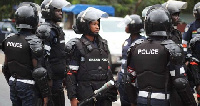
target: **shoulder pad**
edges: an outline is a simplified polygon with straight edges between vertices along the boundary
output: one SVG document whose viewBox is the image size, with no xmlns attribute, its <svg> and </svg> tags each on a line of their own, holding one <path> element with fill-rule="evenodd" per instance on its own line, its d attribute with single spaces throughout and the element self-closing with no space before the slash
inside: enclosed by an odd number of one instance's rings
<svg viewBox="0 0 200 106">
<path fill-rule="evenodd" d="M 197 41 L 200 41 L 200 37 L 198 36 L 195 37 L 190 40 L 190 46 L 193 47 Z"/>
<path fill-rule="evenodd" d="M 144 42 L 144 39 L 138 39 L 134 42 L 133 42 L 127 51 L 128 56 L 130 53 L 131 48 Z"/>
<path fill-rule="evenodd" d="M 2 42 L 2 51 L 4 51 L 4 42 L 10 37 L 16 35 L 15 33 L 10 33 L 10 34 L 6 36 L 4 40 Z"/>
<path fill-rule="evenodd" d="M 32 51 L 34 54 L 34 55 L 38 56 L 37 57 L 42 55 L 43 48 L 42 47 L 42 40 L 40 39 L 35 35 L 31 35 L 24 38 L 28 41 L 28 42 Z"/>
<path fill-rule="evenodd" d="M 102 42 L 107 45 L 107 40 L 106 39 L 102 39 Z"/>
<path fill-rule="evenodd" d="M 144 42 L 144 39 L 137 39 L 133 44 L 132 42 L 131 47 L 136 46 L 134 45 L 138 45 Z"/>
<path fill-rule="evenodd" d="M 72 53 L 78 43 L 80 43 L 80 39 L 78 38 L 74 38 L 70 40 L 66 43 L 65 50 L 68 54 Z"/>
<path fill-rule="evenodd" d="M 193 23 L 189 23 L 191 24 L 187 24 L 184 31 L 187 32 L 188 31 L 190 27 Z"/>
<path fill-rule="evenodd" d="M 161 43 L 161 44 L 165 46 L 165 47 L 169 52 L 171 56 L 176 56 L 174 57 L 181 56 L 182 56 L 183 51 L 182 47 L 178 45 L 174 42 L 171 40 L 166 40 Z"/>
<path fill-rule="evenodd" d="M 11 33 L 4 38 L 7 39 L 12 36 L 17 35 L 15 33 Z"/>
<path fill-rule="evenodd" d="M 165 40 L 161 42 L 161 45 L 174 44 L 175 42 L 173 40 L 169 39 L 167 40 Z"/>
<path fill-rule="evenodd" d="M 44 23 L 40 25 L 37 29 L 36 33 L 39 38 L 44 39 L 48 38 L 50 36 L 51 28 L 52 28 L 50 24 L 48 23 Z"/>
</svg>

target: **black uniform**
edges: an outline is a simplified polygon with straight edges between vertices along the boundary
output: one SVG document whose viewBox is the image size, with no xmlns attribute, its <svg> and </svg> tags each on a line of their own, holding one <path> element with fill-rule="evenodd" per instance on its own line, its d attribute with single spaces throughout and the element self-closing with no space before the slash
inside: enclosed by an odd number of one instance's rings
<svg viewBox="0 0 200 106">
<path fill-rule="evenodd" d="M 184 105 L 189 106 L 196 106 L 196 102 L 190 89 L 189 84 L 187 79 L 184 75 L 185 71 L 182 60 L 183 60 L 183 51 L 181 47 L 171 40 L 167 40 L 167 39 L 171 32 L 172 22 L 169 12 L 159 5 L 155 5 L 150 8 L 147 13 L 145 20 L 145 29 L 147 36 L 150 37 L 146 40 L 138 40 L 133 44 L 132 44 L 127 62 L 129 70 L 135 71 L 135 76 L 137 84 L 139 91 L 137 103 L 138 106 L 148 105 L 153 106 L 158 105 L 169 106 L 169 95 L 173 86 L 176 90 L 182 100 Z M 156 16 L 163 16 L 161 17 L 154 17 Z"/>
<path fill-rule="evenodd" d="M 83 101 L 84 99 L 88 98 L 94 94 L 94 90 L 98 89 L 102 86 L 108 81 L 113 79 L 113 77 L 110 69 L 108 69 L 108 56 L 109 52 L 108 48 L 107 41 L 101 38 L 100 37 L 100 36 L 96 37 L 94 42 L 89 41 L 84 35 L 79 39 L 73 39 L 68 42 L 66 46 L 67 48 L 69 70 L 67 74 L 67 87 L 68 95 L 69 99 L 73 98 L 77 98 L 79 101 Z M 97 98 L 97 101 L 95 105 L 100 106 L 111 106 L 112 104 L 111 100 L 113 99 L 111 94 L 110 96 L 109 93 L 107 93 L 102 95 L 102 97 Z M 87 104 L 90 106 L 93 105 L 93 101 L 92 102 Z"/>
<path fill-rule="evenodd" d="M 65 58 L 65 50 L 64 52 L 65 44 L 64 33 L 62 30 L 62 28 L 55 24 L 50 22 L 45 22 L 40 25 L 37 30 L 37 36 L 38 36 L 43 39 L 43 41 L 45 53 L 46 54 L 44 58 L 45 58 L 45 66 L 47 69 L 49 76 L 49 77 L 52 81 L 51 89 L 52 93 L 52 97 L 53 101 L 57 104 L 64 105 L 65 102 L 64 97 L 64 93 L 62 84 L 64 77 L 65 69 L 66 65 Z"/>
<path fill-rule="evenodd" d="M 11 34 L 6 37 L 2 44 L 2 50 L 4 51 L 5 55 L 5 61 L 2 70 L 6 79 L 10 86 L 10 96 L 11 100 L 13 103 L 13 105 L 20 106 L 32 106 L 37 105 L 36 100 L 40 95 L 44 98 L 48 97 L 49 91 L 48 85 L 47 83 L 46 70 L 42 67 L 41 63 L 43 55 L 42 41 L 34 34 L 34 32 L 38 24 L 38 14 L 35 4 L 30 2 L 31 3 L 26 3 L 22 2 L 18 8 L 15 13 L 16 25 L 20 30 L 21 31 L 17 34 Z M 37 92 L 36 91 L 36 87 L 39 88 L 39 93 Z"/>
</svg>

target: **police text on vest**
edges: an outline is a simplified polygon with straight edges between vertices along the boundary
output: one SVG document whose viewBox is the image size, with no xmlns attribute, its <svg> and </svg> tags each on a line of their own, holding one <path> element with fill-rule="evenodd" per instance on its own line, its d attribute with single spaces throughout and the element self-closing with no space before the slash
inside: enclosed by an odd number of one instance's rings
<svg viewBox="0 0 200 106">
<path fill-rule="evenodd" d="M 20 48 L 22 48 L 22 43 L 11 42 L 7 42 L 7 46 L 15 47 Z"/>
<path fill-rule="evenodd" d="M 138 54 L 158 54 L 158 49 L 138 49 Z"/>
</svg>

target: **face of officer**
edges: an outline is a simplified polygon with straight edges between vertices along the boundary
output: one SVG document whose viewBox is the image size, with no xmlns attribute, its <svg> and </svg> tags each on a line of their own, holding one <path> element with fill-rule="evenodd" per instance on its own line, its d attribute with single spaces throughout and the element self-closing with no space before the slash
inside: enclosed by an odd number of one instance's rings
<svg viewBox="0 0 200 106">
<path fill-rule="evenodd" d="M 55 14 L 55 19 L 54 20 L 58 22 L 61 22 L 62 18 L 63 18 L 62 11 L 61 9 L 56 9 L 54 10 Z"/>
<path fill-rule="evenodd" d="M 125 31 L 126 33 L 130 33 L 129 29 L 129 25 L 127 25 L 125 29 Z"/>
<path fill-rule="evenodd" d="M 91 32 L 98 34 L 99 32 L 99 21 L 91 21 L 89 25 L 90 27 Z"/>
<path fill-rule="evenodd" d="M 179 17 L 179 13 L 176 13 L 172 14 L 172 21 L 174 25 L 177 25 L 178 23 Z"/>
</svg>

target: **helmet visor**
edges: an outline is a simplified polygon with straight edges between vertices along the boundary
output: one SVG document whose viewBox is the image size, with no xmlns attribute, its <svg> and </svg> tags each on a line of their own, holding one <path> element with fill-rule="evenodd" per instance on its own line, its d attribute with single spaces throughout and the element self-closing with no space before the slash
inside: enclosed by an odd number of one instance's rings
<svg viewBox="0 0 200 106">
<path fill-rule="evenodd" d="M 81 18 L 81 22 L 82 20 L 95 21 L 103 17 L 106 18 L 108 17 L 108 14 L 107 13 L 100 10 L 92 7 L 88 7 L 88 8 L 80 13 L 77 18 Z"/>
<path fill-rule="evenodd" d="M 131 23 L 135 23 L 135 20 L 132 20 L 130 16 L 128 15 L 126 15 L 122 21 L 118 24 L 118 27 L 125 27 L 129 24 Z"/>
<path fill-rule="evenodd" d="M 64 0 L 52 0 L 52 1 L 51 5 L 56 8 L 58 9 L 62 9 L 64 7 L 69 7 L 71 5 L 68 1 Z"/>
<path fill-rule="evenodd" d="M 44 4 L 46 5 L 44 6 L 48 6 L 51 5 L 56 8 L 58 9 L 62 9 L 64 7 L 69 7 L 71 4 L 65 0 L 45 0 L 41 3 Z"/>
<path fill-rule="evenodd" d="M 170 8 L 174 9 L 175 8 L 181 10 L 182 9 L 186 9 L 187 7 L 187 2 L 177 1 L 169 1 L 165 3 L 162 5 L 166 8 L 167 8 L 171 9 Z"/>
</svg>

